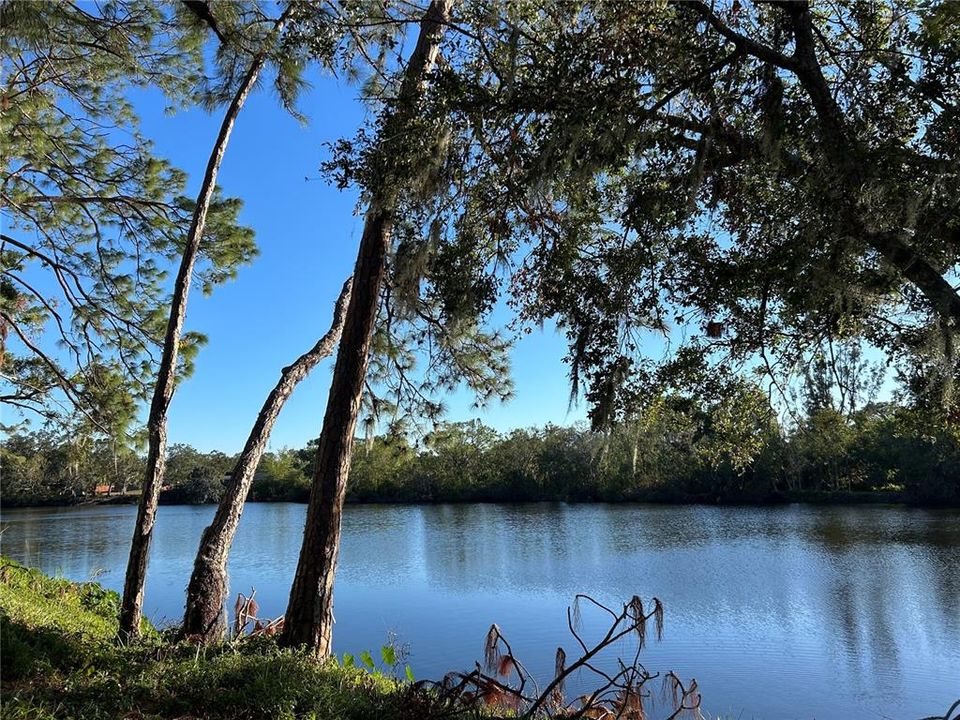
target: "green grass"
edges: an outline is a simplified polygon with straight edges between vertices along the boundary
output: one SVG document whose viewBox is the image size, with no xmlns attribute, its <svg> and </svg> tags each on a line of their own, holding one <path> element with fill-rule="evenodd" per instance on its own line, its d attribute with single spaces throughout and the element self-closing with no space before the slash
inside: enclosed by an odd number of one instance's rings
<svg viewBox="0 0 960 720">
<path fill-rule="evenodd" d="M 145 720 L 159 718 L 199 719 L 298 718 L 317 720 L 411 720 L 432 715 L 432 696 L 392 677 L 338 665 L 335 661 L 320 663 L 305 653 L 279 649 L 269 638 L 252 638 L 239 642 L 204 648 L 177 642 L 145 624 L 145 640 L 135 647 L 123 648 L 113 645 L 120 596 L 93 583 L 77 583 L 51 578 L 4 558 L 0 562 L 0 662 L 2 666 L 2 696 L 0 717 L 21 720 L 94 720 L 110 718 Z"/>
</svg>

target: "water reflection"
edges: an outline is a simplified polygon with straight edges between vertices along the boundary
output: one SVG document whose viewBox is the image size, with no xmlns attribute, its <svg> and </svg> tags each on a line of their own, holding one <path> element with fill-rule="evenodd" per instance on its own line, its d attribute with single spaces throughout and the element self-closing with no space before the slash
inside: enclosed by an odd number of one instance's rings
<svg viewBox="0 0 960 720">
<path fill-rule="evenodd" d="M 549 674 L 555 645 L 567 643 L 564 609 L 578 591 L 614 604 L 636 594 L 661 597 L 667 612 L 665 641 L 644 651 L 645 665 L 654 670 L 671 669 L 699 681 L 708 711 L 742 717 L 864 718 L 917 717 L 943 711 L 960 692 L 960 513 L 880 507 L 811 507 L 745 508 L 532 504 L 503 506 L 350 507 L 345 514 L 343 548 L 337 584 L 335 641 L 339 652 L 377 648 L 392 630 L 411 645 L 413 666 L 422 678 L 469 666 L 481 655 L 481 641 L 490 622 L 499 622 L 517 652 L 534 671 Z M 99 567 L 107 570 L 102 582 L 120 588 L 135 509 L 127 507 L 11 511 L 3 514 L 3 553 L 71 578 L 86 579 Z M 255 586 L 264 614 L 282 614 L 299 549 L 304 517 L 303 505 L 249 505 L 242 521 L 229 567 L 234 592 Z M 176 620 L 182 612 L 183 594 L 200 533 L 211 517 L 212 508 L 162 507 L 148 575 L 147 610 L 152 617 Z M 601 632 L 601 619 L 587 617 L 586 632 Z"/>
</svg>

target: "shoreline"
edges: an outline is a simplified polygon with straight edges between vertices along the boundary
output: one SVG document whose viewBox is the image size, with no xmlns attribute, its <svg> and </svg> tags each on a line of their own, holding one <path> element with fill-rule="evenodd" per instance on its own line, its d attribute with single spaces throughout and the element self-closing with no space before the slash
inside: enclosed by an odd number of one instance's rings
<svg viewBox="0 0 960 720">
<path fill-rule="evenodd" d="M 868 505 L 924 508 L 929 509 L 960 509 L 960 503 L 938 503 L 914 501 L 901 491 L 844 491 L 833 493 L 815 492 L 788 492 L 765 497 L 749 496 L 711 497 L 704 495 L 677 497 L 669 493 L 650 493 L 649 495 L 615 499 L 603 498 L 552 498 L 530 499 L 482 498 L 436 498 L 402 499 L 386 497 L 347 498 L 346 505 L 399 505 L 414 506 L 486 504 L 495 505 L 517 505 L 555 503 L 574 505 L 599 504 L 622 505 L 642 504 L 672 506 L 749 507 L 771 507 L 788 505 L 837 506 Z M 74 502 L 44 502 L 29 504 L 3 504 L 7 510 L 52 507 L 83 507 L 113 505 L 137 505 L 139 494 L 93 498 Z M 306 500 L 292 499 L 251 500 L 246 503 L 270 504 L 281 503 L 306 504 Z M 161 495 L 160 504 L 167 506 L 187 506 L 216 505 L 217 503 L 186 503 L 165 501 Z"/>
</svg>

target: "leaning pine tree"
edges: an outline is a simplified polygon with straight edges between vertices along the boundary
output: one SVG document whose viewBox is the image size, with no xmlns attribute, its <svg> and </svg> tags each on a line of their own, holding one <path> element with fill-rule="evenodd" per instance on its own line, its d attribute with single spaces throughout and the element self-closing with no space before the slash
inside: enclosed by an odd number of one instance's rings
<svg viewBox="0 0 960 720">
<path fill-rule="evenodd" d="M 326 334 L 309 350 L 303 354 L 293 363 L 282 370 L 280 380 L 265 400 L 227 484 L 212 523 L 203 532 L 187 592 L 186 609 L 182 629 L 182 634 L 200 642 L 215 642 L 222 639 L 226 630 L 224 603 L 228 588 L 226 568 L 229 551 L 238 527 L 245 501 L 274 424 L 283 406 L 301 380 L 305 378 L 313 368 L 332 353 L 342 333 L 352 281 L 348 280 L 343 286 L 336 303 L 332 325 Z"/>
<path fill-rule="evenodd" d="M 208 212 L 215 198 L 216 178 L 237 117 L 268 59 L 270 46 L 282 30 L 287 16 L 286 11 L 274 24 L 271 32 L 260 51 L 253 57 L 228 106 L 209 158 L 184 246 L 172 296 L 160 363 L 148 417 L 148 452 L 144 479 L 125 578 L 118 633 L 120 642 L 127 642 L 139 637 L 148 554 L 165 468 L 168 408 L 175 390 L 177 364 L 192 274 L 199 254 Z"/>
<path fill-rule="evenodd" d="M 306 645 L 323 658 L 331 652 L 333 583 L 339 547 L 341 518 L 354 438 L 389 245 L 399 193 L 406 181 L 403 171 L 406 150 L 413 142 L 413 129 L 426 78 L 433 68 L 439 52 L 439 44 L 449 17 L 452 0 L 433 0 L 421 21 L 418 40 L 406 68 L 400 91 L 392 110 L 384 120 L 378 154 L 382 171 L 371 185 L 365 223 L 353 276 L 354 283 L 327 403 L 318 451 L 316 469 L 310 493 L 304 537 L 280 640 L 281 645 Z"/>
</svg>

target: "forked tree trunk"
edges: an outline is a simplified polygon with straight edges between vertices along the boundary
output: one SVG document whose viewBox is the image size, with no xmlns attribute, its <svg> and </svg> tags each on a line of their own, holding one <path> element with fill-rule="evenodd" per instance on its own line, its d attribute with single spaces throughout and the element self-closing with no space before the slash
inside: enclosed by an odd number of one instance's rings
<svg viewBox="0 0 960 720">
<path fill-rule="evenodd" d="M 176 387 L 176 370 L 192 274 L 198 254 L 207 216 L 215 190 L 217 175 L 236 119 L 256 81 L 266 59 L 266 50 L 254 58 L 226 112 L 209 158 L 176 277 L 160 363 L 148 418 L 148 451 L 145 474 L 126 572 L 117 640 L 125 643 L 139 638 L 148 554 L 165 467 L 167 440 L 167 412 Z M 273 30 L 274 36 L 282 30 L 282 17 Z"/>
<path fill-rule="evenodd" d="M 354 272 L 354 285 L 325 412 L 318 451 L 316 469 L 310 494 L 303 541 L 280 640 L 281 645 L 308 645 L 320 658 L 330 655 L 332 634 L 332 593 L 339 548 L 342 510 L 351 459 L 355 428 L 367 369 L 371 338 L 376 317 L 396 201 L 396 189 L 382 185 L 375 191 L 368 208 Z M 453 0 L 433 0 L 421 22 L 418 40 L 407 66 L 395 113 L 386 123 L 381 150 L 390 153 L 390 140 L 406 131 L 427 74 L 435 63 Z"/>
<path fill-rule="evenodd" d="M 204 530 L 188 587 L 182 634 L 203 643 L 215 642 L 222 639 L 226 631 L 225 604 L 228 588 L 226 569 L 228 556 L 254 476 L 279 413 L 297 385 L 325 358 L 330 356 L 340 339 L 351 292 L 351 280 L 347 279 L 336 302 L 331 328 L 312 348 L 282 370 L 280 379 L 263 404 L 227 485 L 211 525 Z"/>
</svg>

